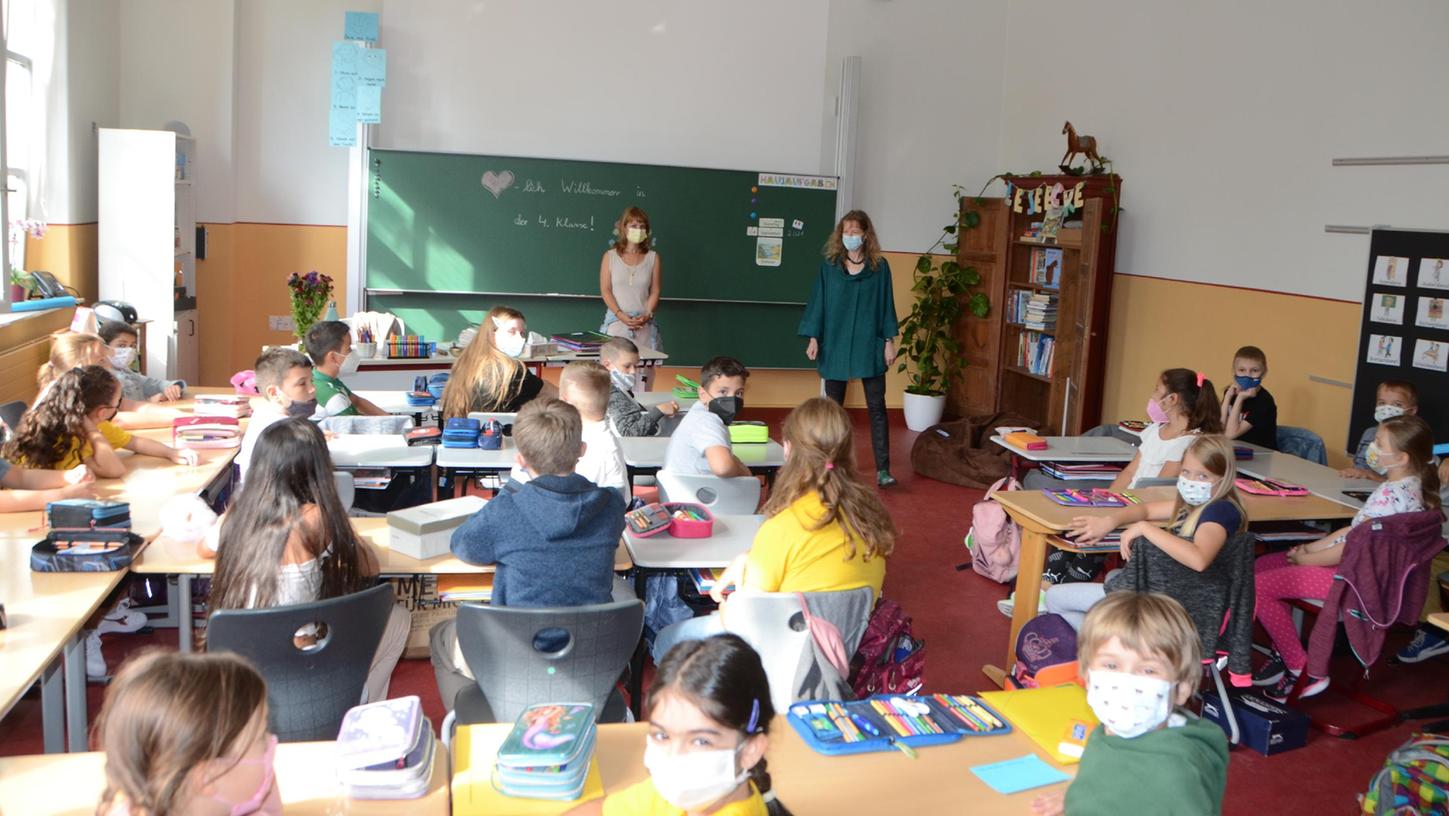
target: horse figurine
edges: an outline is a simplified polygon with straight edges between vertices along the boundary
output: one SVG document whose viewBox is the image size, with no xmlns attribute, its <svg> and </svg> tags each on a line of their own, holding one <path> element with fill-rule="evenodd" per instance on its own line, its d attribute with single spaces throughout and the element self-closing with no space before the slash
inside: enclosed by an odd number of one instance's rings
<svg viewBox="0 0 1449 816">
<path fill-rule="evenodd" d="M 1096 139 L 1089 135 L 1079 136 L 1070 122 L 1066 121 L 1061 132 L 1067 136 L 1067 151 L 1059 166 L 1065 171 L 1069 170 L 1071 161 L 1078 153 L 1083 154 L 1091 164 L 1093 173 L 1100 172 L 1104 164 L 1097 152 Z"/>
</svg>

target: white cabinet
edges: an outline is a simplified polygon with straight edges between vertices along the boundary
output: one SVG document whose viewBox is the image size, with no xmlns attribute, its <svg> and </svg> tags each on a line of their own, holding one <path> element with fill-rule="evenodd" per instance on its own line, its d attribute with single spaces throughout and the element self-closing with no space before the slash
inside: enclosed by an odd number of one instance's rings
<svg viewBox="0 0 1449 816">
<path fill-rule="evenodd" d="M 98 240 L 100 299 L 126 301 L 136 308 L 147 332 L 145 370 L 152 375 L 198 383 L 199 338 L 196 331 L 195 212 L 192 170 L 196 153 L 195 140 L 168 130 L 101 129 L 99 133 Z"/>
</svg>

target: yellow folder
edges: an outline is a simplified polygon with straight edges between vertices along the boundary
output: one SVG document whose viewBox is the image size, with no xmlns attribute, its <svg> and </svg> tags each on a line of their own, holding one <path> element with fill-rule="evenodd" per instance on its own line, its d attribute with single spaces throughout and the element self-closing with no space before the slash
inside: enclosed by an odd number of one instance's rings
<svg viewBox="0 0 1449 816">
<path fill-rule="evenodd" d="M 1073 721 L 1080 721 L 1095 729 L 1098 721 L 1087 702 L 1085 689 L 1078 684 L 1070 683 L 1057 686 L 1041 688 L 982 692 L 979 696 L 1011 721 L 1013 725 L 1039 745 L 1056 761 L 1063 764 L 1077 763 L 1078 759 L 1062 753 L 1058 748 L 1067 729 Z"/>
</svg>

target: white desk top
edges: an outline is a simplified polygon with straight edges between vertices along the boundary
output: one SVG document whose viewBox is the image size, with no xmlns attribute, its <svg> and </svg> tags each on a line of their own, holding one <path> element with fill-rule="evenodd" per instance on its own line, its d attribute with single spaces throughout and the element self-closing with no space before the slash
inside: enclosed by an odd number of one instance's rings
<svg viewBox="0 0 1449 816">
<path fill-rule="evenodd" d="M 431 465 L 434 457 L 434 447 L 430 445 L 409 447 L 403 435 L 342 434 L 329 441 L 328 445 L 335 467 L 384 467 L 419 468 Z"/>
<path fill-rule="evenodd" d="M 697 402 L 697 398 L 681 399 L 676 398 L 670 390 L 650 391 L 642 392 L 636 391 L 634 396 L 637 402 L 646 408 L 652 407 L 673 400 L 678 402 L 680 413 L 686 412 Z"/>
<path fill-rule="evenodd" d="M 661 468 L 664 464 L 666 451 L 671 438 L 667 437 L 620 437 L 620 446 L 629 467 L 644 468 Z M 732 444 L 733 453 L 748 467 L 769 469 L 782 467 L 784 463 L 783 447 L 772 439 L 764 444 Z"/>
<path fill-rule="evenodd" d="M 409 416 L 420 413 L 425 413 L 436 410 L 436 406 L 417 406 L 409 405 L 407 401 L 407 391 L 401 390 L 357 390 L 353 392 L 358 396 L 371 402 L 390 414 L 405 415 Z"/>
<path fill-rule="evenodd" d="M 1343 490 L 1355 490 L 1372 491 L 1378 487 L 1378 482 L 1366 479 L 1346 479 L 1339 476 L 1337 470 L 1285 453 L 1263 450 L 1255 447 L 1254 459 L 1238 461 L 1237 468 L 1241 473 L 1257 478 L 1272 479 L 1302 485 L 1318 496 L 1352 508 L 1362 507 L 1363 501 L 1344 495 Z"/>
<path fill-rule="evenodd" d="M 495 470 L 510 470 L 515 463 L 516 447 L 511 437 L 504 436 L 502 446 L 499 450 L 486 450 L 478 448 L 448 448 L 441 445 L 435 446 L 436 457 L 435 462 L 439 468 L 453 468 Z"/>
<path fill-rule="evenodd" d="M 636 566 L 657 569 L 724 568 L 738 555 L 749 550 L 764 517 L 759 515 L 717 515 L 714 520 L 713 533 L 709 538 L 695 539 L 675 538 L 667 532 L 646 538 L 637 537 L 626 527 L 624 537 L 631 558 Z"/>
<path fill-rule="evenodd" d="M 1111 437 L 1064 437 L 1056 436 L 1044 437 L 1048 448 L 1041 450 L 1027 451 L 1009 444 L 1000 436 L 991 436 L 990 441 L 1024 459 L 1035 462 L 1045 461 L 1064 462 L 1130 462 L 1137 452 L 1137 448 L 1122 440 Z"/>
</svg>

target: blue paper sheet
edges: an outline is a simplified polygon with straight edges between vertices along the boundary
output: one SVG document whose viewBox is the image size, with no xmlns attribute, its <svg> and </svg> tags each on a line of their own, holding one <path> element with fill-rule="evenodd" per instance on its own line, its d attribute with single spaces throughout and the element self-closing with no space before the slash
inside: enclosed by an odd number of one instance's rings
<svg viewBox="0 0 1449 816">
<path fill-rule="evenodd" d="M 1056 769 L 1034 754 L 1028 754 L 1021 757 L 971 768 L 970 771 L 998 793 L 1011 794 L 1068 780 L 1068 775 Z"/>
<path fill-rule="evenodd" d="M 386 49 L 374 48 L 367 49 L 359 49 L 357 64 L 357 78 L 360 85 L 386 85 Z"/>
<path fill-rule="evenodd" d="M 376 42 L 378 38 L 379 26 L 379 15 L 375 13 L 347 11 L 345 15 L 344 30 L 344 38 L 350 40 L 361 40 L 369 42 Z"/>
<path fill-rule="evenodd" d="M 377 85 L 361 85 L 356 88 L 355 98 L 356 102 L 356 118 L 358 122 L 366 124 L 380 124 L 380 111 L 382 87 Z"/>
<path fill-rule="evenodd" d="M 350 109 L 333 107 L 329 111 L 329 145 L 334 146 L 344 146 L 351 147 L 356 145 L 356 134 L 357 114 L 355 109 Z"/>
<path fill-rule="evenodd" d="M 360 58 L 360 54 L 364 49 L 351 42 L 342 41 L 332 43 L 332 76 L 334 81 L 339 77 L 350 77 L 354 79 L 358 76 Z"/>
</svg>

